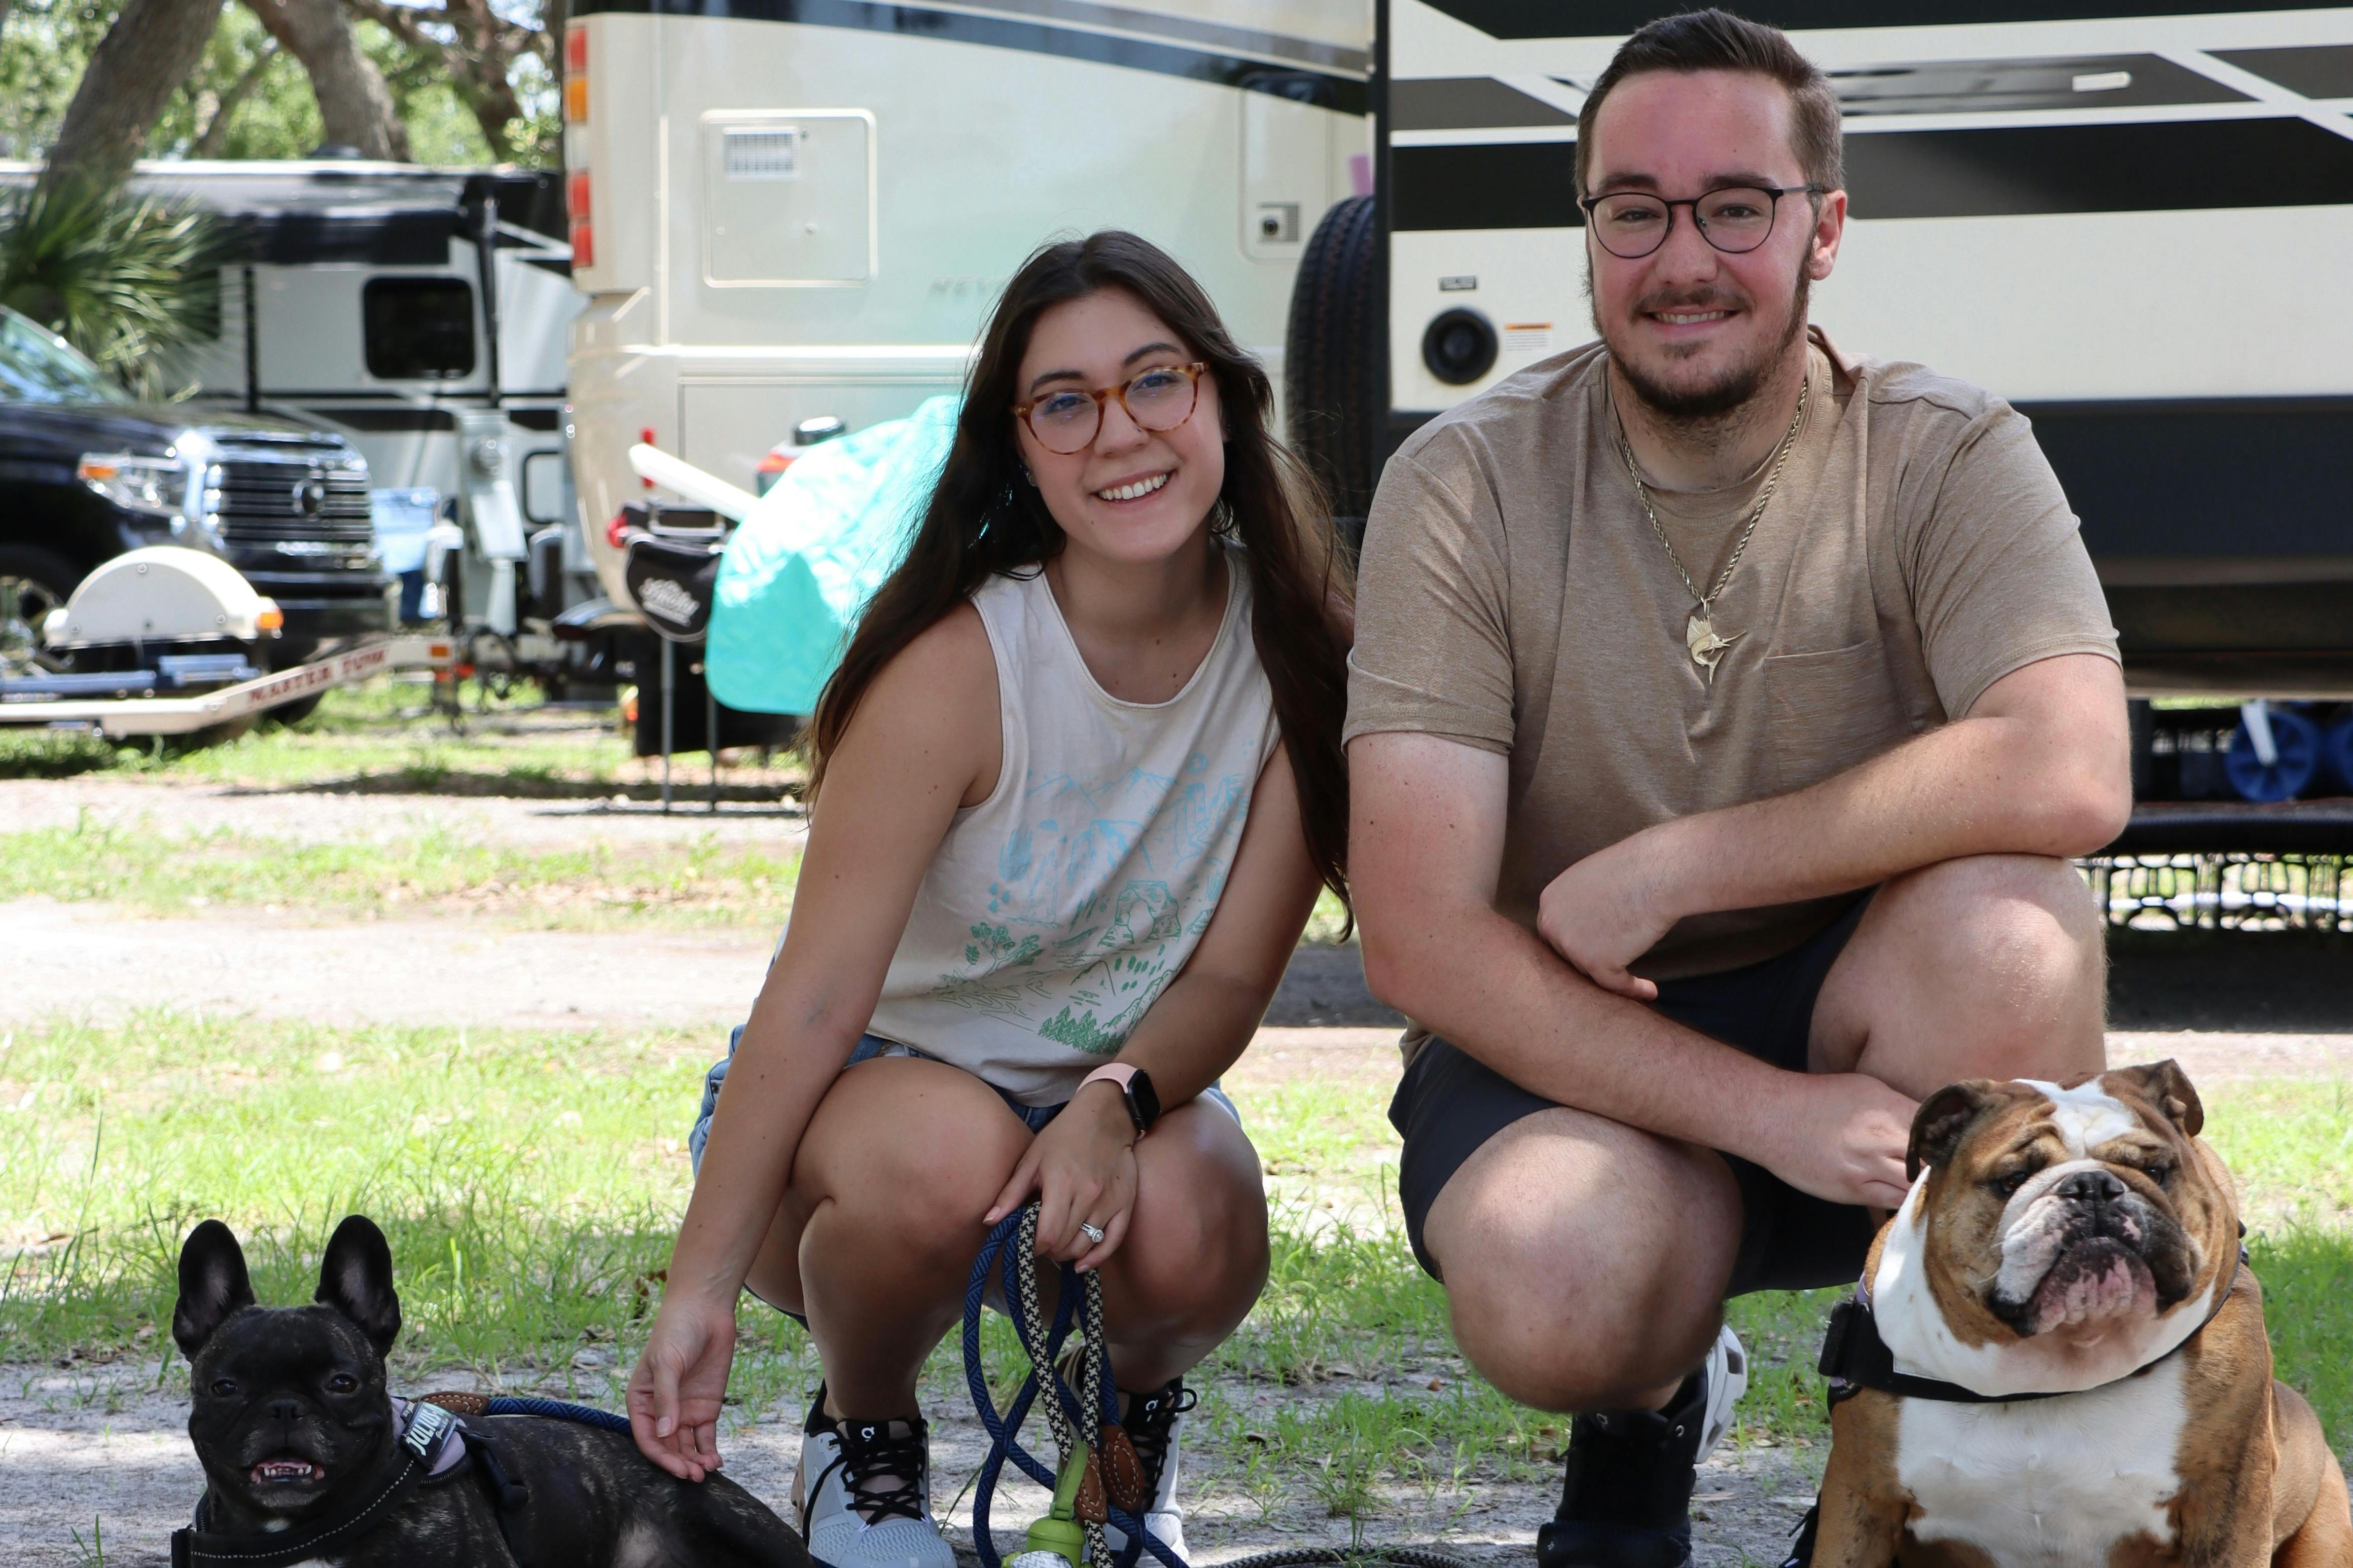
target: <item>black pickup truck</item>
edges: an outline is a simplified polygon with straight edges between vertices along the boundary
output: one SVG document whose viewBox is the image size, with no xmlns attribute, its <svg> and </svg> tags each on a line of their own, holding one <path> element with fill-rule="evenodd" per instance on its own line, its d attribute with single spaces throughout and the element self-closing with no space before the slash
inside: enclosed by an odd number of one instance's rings
<svg viewBox="0 0 2353 1568">
<path fill-rule="evenodd" d="M 392 627 L 391 582 L 375 554 L 365 459 L 337 436 L 282 421 L 132 403 L 90 361 L 33 321 L 0 307 L 0 670 L 34 663 L 41 622 L 100 562 L 142 546 L 174 543 L 208 551 L 227 560 L 284 612 L 284 634 L 269 650 L 273 667 L 300 663 L 325 643 Z"/>
</svg>

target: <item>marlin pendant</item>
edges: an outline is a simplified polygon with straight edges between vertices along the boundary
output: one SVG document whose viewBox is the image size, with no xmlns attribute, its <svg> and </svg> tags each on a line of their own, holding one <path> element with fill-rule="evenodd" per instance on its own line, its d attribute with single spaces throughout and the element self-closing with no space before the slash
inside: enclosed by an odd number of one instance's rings
<svg viewBox="0 0 2353 1568">
<path fill-rule="evenodd" d="M 1715 668 L 1725 653 L 1744 633 L 1736 632 L 1728 637 L 1717 636 L 1711 620 L 1695 610 L 1687 620 L 1686 634 L 1687 648 L 1693 660 L 1706 673 L 1707 682 L 1711 687 Z"/>
</svg>

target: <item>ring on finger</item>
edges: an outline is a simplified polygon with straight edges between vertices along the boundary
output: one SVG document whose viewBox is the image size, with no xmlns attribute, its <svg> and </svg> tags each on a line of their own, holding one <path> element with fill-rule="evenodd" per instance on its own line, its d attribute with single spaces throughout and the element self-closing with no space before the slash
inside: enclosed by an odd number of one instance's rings
<svg viewBox="0 0 2353 1568">
<path fill-rule="evenodd" d="M 1089 1222 L 1082 1222 L 1079 1227 L 1081 1233 L 1091 1245 L 1100 1246 L 1105 1241 L 1107 1234 L 1103 1228 Z"/>
</svg>

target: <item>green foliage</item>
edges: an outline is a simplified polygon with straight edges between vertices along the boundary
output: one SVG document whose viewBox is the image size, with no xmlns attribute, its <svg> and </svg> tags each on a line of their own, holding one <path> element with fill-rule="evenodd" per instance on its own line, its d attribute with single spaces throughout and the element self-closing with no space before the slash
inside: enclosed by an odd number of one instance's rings
<svg viewBox="0 0 2353 1568">
<path fill-rule="evenodd" d="M 149 139 L 147 155 L 159 158 L 289 159 L 308 157 L 322 140 L 322 122 L 308 77 L 299 62 L 283 52 L 245 5 L 228 3 L 197 69 L 167 106 Z M 508 77 L 524 112 L 502 128 L 503 146 L 493 148 L 437 44 L 442 37 L 459 42 L 446 26 L 427 26 L 417 43 L 403 39 L 373 20 L 353 19 L 361 47 L 384 76 L 418 163 L 475 167 L 508 157 L 527 166 L 552 166 L 560 161 L 561 121 L 554 78 L 535 53 L 516 57 Z M 0 39 L 0 157 L 33 159 L 53 140 L 90 56 L 119 9 L 117 0 L 15 0 Z M 500 9 L 527 26 L 541 13 L 539 3 Z"/>
<path fill-rule="evenodd" d="M 139 396 L 163 397 L 158 355 L 216 334 L 219 308 L 217 269 L 227 254 L 223 229 L 216 221 L 186 203 L 101 191 L 80 184 L 64 184 L 45 192 L 18 189 L 0 198 L 0 302 L 58 332 Z"/>
<path fill-rule="evenodd" d="M 35 159 L 54 138 L 91 54 L 106 32 L 116 8 L 111 0 L 14 0 L 0 37 L 0 157 Z"/>
</svg>

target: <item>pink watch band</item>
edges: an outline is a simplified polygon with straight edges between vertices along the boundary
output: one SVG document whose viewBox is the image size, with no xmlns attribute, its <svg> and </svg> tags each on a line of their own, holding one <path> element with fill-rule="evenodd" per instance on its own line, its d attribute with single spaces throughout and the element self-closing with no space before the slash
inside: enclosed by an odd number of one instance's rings
<svg viewBox="0 0 2353 1568">
<path fill-rule="evenodd" d="M 1120 1089 L 1124 1096 L 1137 1069 L 1133 1064 L 1112 1062 L 1095 1068 L 1083 1079 L 1072 1095 L 1096 1081 L 1110 1081 Z"/>
</svg>

